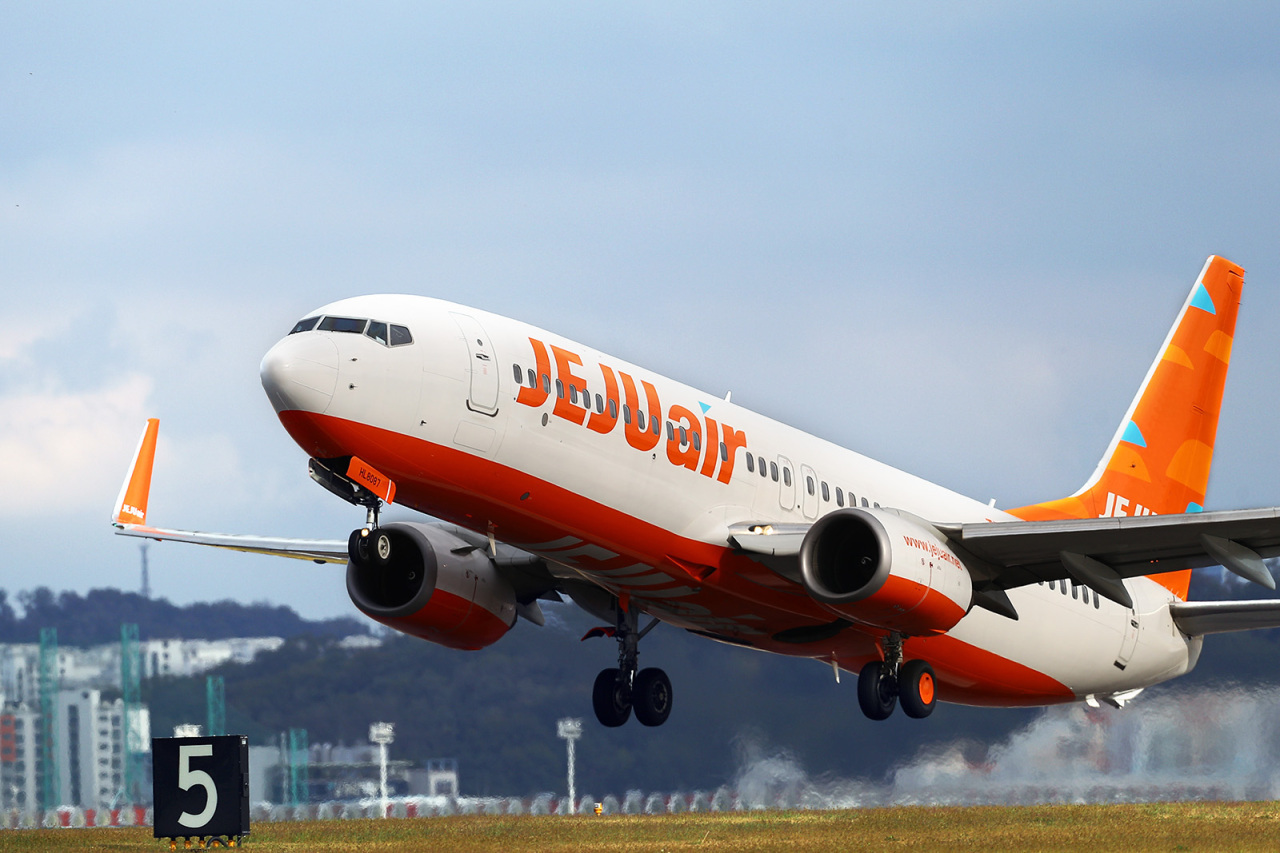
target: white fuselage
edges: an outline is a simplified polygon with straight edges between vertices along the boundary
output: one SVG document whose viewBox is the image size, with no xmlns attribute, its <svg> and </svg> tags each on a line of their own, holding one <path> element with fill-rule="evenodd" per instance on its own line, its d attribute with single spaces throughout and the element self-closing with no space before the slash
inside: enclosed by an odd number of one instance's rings
<svg viewBox="0 0 1280 853">
<path fill-rule="evenodd" d="M 380 295 L 341 300 L 312 313 L 399 323 L 411 331 L 413 344 L 391 346 L 362 334 L 314 330 L 286 336 L 266 358 L 291 367 L 269 392 L 284 424 L 310 455 L 358 455 L 397 481 L 398 502 L 539 554 L 563 572 L 633 601 L 663 621 L 720 639 L 778 653 L 817 658 L 853 671 L 877 654 L 874 642 L 885 632 L 857 625 L 824 639 L 790 643 L 774 638 L 781 631 L 832 622 L 836 618 L 791 581 L 730 547 L 727 529 L 735 523 L 805 523 L 848 505 L 901 509 L 939 523 L 1016 520 L 1007 513 L 552 333 L 500 316 L 425 297 Z M 977 704 L 1033 704 L 1119 694 L 1182 674 L 1194 665 L 1200 643 L 1178 632 L 1169 614 L 1170 591 L 1139 577 L 1125 582 L 1135 604 L 1131 610 L 1066 581 L 1010 590 L 1018 621 L 975 607 L 946 635 L 908 639 L 908 652 L 934 663 L 942 699 Z"/>
</svg>

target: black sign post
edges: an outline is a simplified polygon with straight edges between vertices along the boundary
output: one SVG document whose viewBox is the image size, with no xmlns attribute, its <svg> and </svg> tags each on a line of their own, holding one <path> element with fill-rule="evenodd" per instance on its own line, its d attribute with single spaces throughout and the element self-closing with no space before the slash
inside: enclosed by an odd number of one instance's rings
<svg viewBox="0 0 1280 853">
<path fill-rule="evenodd" d="M 152 740 L 154 811 L 154 838 L 224 838 L 235 845 L 249 833 L 248 737 L 233 735 L 212 737 L 156 738 Z"/>
</svg>

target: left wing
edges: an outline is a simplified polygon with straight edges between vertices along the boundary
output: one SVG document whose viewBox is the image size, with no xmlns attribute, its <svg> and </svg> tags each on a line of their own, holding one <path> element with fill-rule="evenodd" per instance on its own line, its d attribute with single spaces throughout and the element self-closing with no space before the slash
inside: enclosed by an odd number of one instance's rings
<svg viewBox="0 0 1280 853">
<path fill-rule="evenodd" d="M 1274 590 L 1276 584 L 1262 559 L 1280 555 L 1280 508 L 1116 518 L 947 524 L 930 524 L 964 562 L 972 577 L 979 604 L 1006 601 L 1002 591 L 1039 582 L 1070 578 L 1127 607 L 1133 606 L 1122 579 L 1177 570 L 1222 565 L 1240 576 Z M 733 524 L 729 530 L 729 541 L 781 575 L 800 583 L 799 555 L 809 524 Z M 991 608 L 1010 616 L 1003 607 Z"/>
</svg>

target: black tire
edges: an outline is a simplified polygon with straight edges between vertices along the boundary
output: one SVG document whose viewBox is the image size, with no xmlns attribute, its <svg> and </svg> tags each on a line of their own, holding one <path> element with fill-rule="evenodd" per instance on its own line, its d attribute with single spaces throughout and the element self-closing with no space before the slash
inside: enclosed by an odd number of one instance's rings
<svg viewBox="0 0 1280 853">
<path fill-rule="evenodd" d="M 612 728 L 622 726 L 630 717 L 632 706 L 625 685 L 619 681 L 619 668 L 604 669 L 598 674 L 593 687 L 593 708 L 598 720 L 602 725 Z"/>
<path fill-rule="evenodd" d="M 886 672 L 884 662 L 874 661 L 864 666 L 858 676 L 858 694 L 859 704 L 865 716 L 869 719 L 878 721 L 887 719 L 896 707 L 898 695 L 897 684 L 891 675 Z"/>
<path fill-rule="evenodd" d="M 361 534 L 362 529 L 355 529 L 350 535 L 348 541 L 348 555 L 351 562 L 359 565 L 363 565 L 365 560 L 365 552 L 362 551 L 363 545 Z"/>
<path fill-rule="evenodd" d="M 922 719 L 930 715 L 936 705 L 936 680 L 931 666 L 923 660 L 913 660 L 904 664 L 900 669 L 898 681 L 900 702 L 904 713 L 913 718 Z"/>
<path fill-rule="evenodd" d="M 673 696 L 671 682 L 663 670 L 656 668 L 650 668 L 639 671 L 634 680 L 632 695 L 632 703 L 636 718 L 643 725 L 652 727 L 662 725 L 669 717 L 672 707 Z"/>
</svg>

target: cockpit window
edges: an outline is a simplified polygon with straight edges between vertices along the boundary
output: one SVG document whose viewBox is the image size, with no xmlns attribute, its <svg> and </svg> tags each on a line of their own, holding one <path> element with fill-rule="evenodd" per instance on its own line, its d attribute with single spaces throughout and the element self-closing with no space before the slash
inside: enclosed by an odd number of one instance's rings
<svg viewBox="0 0 1280 853">
<path fill-rule="evenodd" d="M 314 316 L 299 321 L 288 334 L 293 334 L 312 330 L 320 320 L 320 316 Z"/>
<path fill-rule="evenodd" d="M 364 319 L 327 316 L 319 324 L 319 330 L 353 333 L 359 334 L 363 332 L 368 321 Z"/>
<path fill-rule="evenodd" d="M 390 345 L 394 346 L 413 344 L 413 338 L 408 328 L 400 325 L 390 325 Z"/>
<path fill-rule="evenodd" d="M 386 322 L 371 321 L 365 333 L 369 337 L 378 342 L 384 345 L 388 345 L 387 328 Z"/>
</svg>

